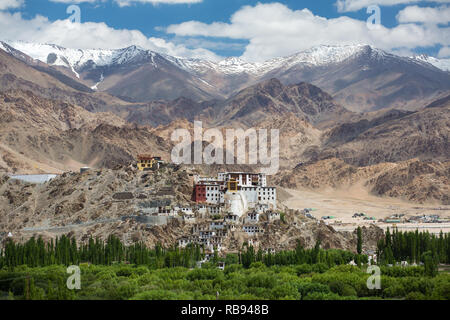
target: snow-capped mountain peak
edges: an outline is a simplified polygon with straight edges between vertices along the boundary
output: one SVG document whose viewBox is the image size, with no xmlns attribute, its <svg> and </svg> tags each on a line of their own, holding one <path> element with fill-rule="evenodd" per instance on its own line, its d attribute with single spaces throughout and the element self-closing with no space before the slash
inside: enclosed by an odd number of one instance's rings
<svg viewBox="0 0 450 320">
<path fill-rule="evenodd" d="M 422 55 L 417 55 L 410 58 L 417 61 L 422 62 L 428 63 L 444 71 L 450 72 L 450 59 L 438 59 L 430 56 L 426 54 L 420 54 Z"/>
<path fill-rule="evenodd" d="M 268 79 L 277 78 L 284 84 L 294 84 L 306 81 L 318 86 L 333 95 L 338 95 L 341 103 L 353 110 L 361 111 L 387 107 L 404 108 L 414 108 L 422 102 L 428 102 L 438 93 L 448 91 L 450 74 L 439 69 L 450 70 L 450 62 L 426 56 L 409 57 L 399 56 L 364 44 L 334 45 L 321 45 L 284 57 L 276 58 L 261 62 L 253 62 L 240 58 L 232 57 L 217 61 L 178 57 L 152 51 L 136 46 L 119 49 L 72 49 L 50 44 L 41 44 L 12 41 L 0 42 L 0 48 L 26 63 L 52 75 L 57 71 L 66 76 L 71 69 L 73 77 L 78 77 L 81 84 L 102 92 L 107 92 L 128 101 L 141 102 L 176 99 L 181 96 L 197 101 L 205 101 L 227 98 L 245 88 Z M 53 66 L 60 66 L 58 71 L 41 65 L 40 61 Z M 386 90 L 378 90 L 378 84 L 386 80 Z M 74 85 L 72 80 L 60 76 L 69 85 Z M 392 84 L 392 78 L 399 79 L 403 79 Z"/>
<path fill-rule="evenodd" d="M 295 65 L 302 65 L 319 66 L 341 62 L 361 52 L 369 47 L 368 45 L 352 45 L 340 46 L 322 45 L 285 57 L 276 58 L 263 62 L 249 62 L 237 57 L 230 57 L 218 62 L 205 61 L 196 59 L 187 59 L 179 58 L 176 63 L 186 70 L 199 74 L 212 70 L 221 73 L 231 75 L 245 73 L 258 76 L 279 68 L 289 68 Z M 379 54 L 383 54 L 382 50 L 378 53 L 377 49 L 372 48 L 373 52 Z"/>
<path fill-rule="evenodd" d="M 122 49 L 114 50 L 113 53 L 114 58 L 112 59 L 112 63 L 117 65 L 130 63 L 131 62 L 136 62 L 137 59 L 146 57 L 147 56 L 153 57 L 154 53 L 141 47 L 132 45 L 134 46 L 132 46 Z"/>
<path fill-rule="evenodd" d="M 361 44 L 363 45 L 349 45 L 341 46 L 321 45 L 295 54 L 287 58 L 287 61 L 294 63 L 304 63 L 317 66 L 340 62 L 347 59 L 356 54 L 360 52 L 365 48 L 370 47 L 367 45 Z"/>
<path fill-rule="evenodd" d="M 67 67 L 77 71 L 87 63 L 90 62 L 98 66 L 105 66 L 123 64 L 134 62 L 139 58 L 143 58 L 147 56 L 153 57 L 154 53 L 137 46 L 132 46 L 121 49 L 75 49 L 65 48 L 52 44 L 43 44 L 18 41 L 5 41 L 6 44 L 26 54 L 32 58 L 51 65 Z"/>
<path fill-rule="evenodd" d="M 288 69 L 298 66 L 324 66 L 342 62 L 361 53 L 368 53 L 372 59 L 382 59 L 393 55 L 366 44 L 338 45 L 321 45 L 284 57 L 276 58 L 263 62 L 249 62 L 237 57 L 230 57 L 218 62 L 177 57 L 157 53 L 135 45 L 120 49 L 71 49 L 52 44 L 43 44 L 18 41 L 6 41 L 5 44 L 35 59 L 51 65 L 66 67 L 70 69 L 79 77 L 78 73 L 85 65 L 89 64 L 94 68 L 129 64 L 152 63 L 154 67 L 159 68 L 155 61 L 156 56 L 161 57 L 180 68 L 188 72 L 198 76 L 207 72 L 215 72 L 226 75 L 248 74 L 257 77 L 279 69 Z M 427 63 L 446 71 L 450 71 L 450 60 L 441 60 L 424 55 L 408 58 L 420 63 Z M 2 48 L 6 50 L 3 44 Z"/>
</svg>

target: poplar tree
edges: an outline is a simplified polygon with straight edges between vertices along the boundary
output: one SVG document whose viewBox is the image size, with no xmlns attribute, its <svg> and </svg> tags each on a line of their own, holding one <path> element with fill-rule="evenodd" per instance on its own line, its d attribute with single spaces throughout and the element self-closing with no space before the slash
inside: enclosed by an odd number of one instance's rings
<svg viewBox="0 0 450 320">
<path fill-rule="evenodd" d="M 362 231 L 360 227 L 358 225 L 357 232 L 357 252 L 358 254 L 362 254 L 362 241 L 363 243 L 362 236 Z"/>
</svg>

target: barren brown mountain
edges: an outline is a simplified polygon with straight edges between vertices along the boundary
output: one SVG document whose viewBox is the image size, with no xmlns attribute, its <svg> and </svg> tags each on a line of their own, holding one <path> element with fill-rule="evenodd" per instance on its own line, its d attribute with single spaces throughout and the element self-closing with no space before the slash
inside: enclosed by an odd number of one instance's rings
<svg viewBox="0 0 450 320">
<path fill-rule="evenodd" d="M 335 189 L 343 189 L 358 185 L 366 189 L 371 193 L 378 196 L 396 197 L 409 201 L 420 203 L 450 204 L 450 162 L 425 162 L 415 159 L 397 163 L 385 163 L 363 167 L 359 167 L 348 164 L 339 159 L 334 159 L 321 160 L 313 163 L 300 165 L 293 170 L 287 170 L 275 177 L 274 182 L 279 185 L 287 188 L 294 189 L 301 187 L 314 190 Z"/>
<path fill-rule="evenodd" d="M 356 53 L 343 61 L 322 66 L 312 66 L 296 65 L 288 70 L 281 70 L 270 75 L 279 78 L 283 83 L 288 84 L 296 83 L 301 80 L 311 83 L 330 93 L 336 101 L 345 106 L 350 110 L 358 112 L 365 112 L 388 108 L 393 108 L 409 110 L 415 110 L 437 99 L 450 90 L 450 77 L 449 73 L 438 69 L 431 65 L 412 59 L 397 56 L 369 46 L 362 46 Z"/>
<path fill-rule="evenodd" d="M 215 123 L 219 125 L 240 123 L 244 125 L 251 126 L 274 116 L 284 116 L 288 114 L 293 114 L 299 118 L 320 126 L 326 126 L 330 121 L 337 122 L 351 117 L 353 114 L 340 105 L 334 102 L 331 96 L 319 88 L 307 83 L 301 83 L 289 86 L 285 86 L 277 79 L 273 78 L 243 90 L 229 99 L 214 106 L 215 115 Z"/>
<path fill-rule="evenodd" d="M 42 98 L 29 91 L 11 90 L 0 94 L 0 140 L 1 158 L 0 163 L 2 171 L 27 173 L 34 172 L 59 172 L 67 170 L 78 170 L 81 166 L 110 167 L 133 160 L 138 153 L 152 152 L 166 157 L 170 148 L 163 139 L 153 134 L 150 128 L 127 124 L 124 120 L 110 113 L 92 113 L 80 107 L 63 102 Z"/>
<path fill-rule="evenodd" d="M 371 121 L 364 120 L 340 125 L 324 133 L 322 149 L 315 154 L 311 154 L 311 158 L 320 159 L 335 157 L 342 159 L 348 163 L 363 166 L 386 162 L 394 162 L 407 160 L 418 157 L 422 160 L 437 160 L 444 161 L 450 159 L 450 106 L 440 106 L 442 107 L 425 108 L 414 113 L 392 111 Z"/>
<path fill-rule="evenodd" d="M 57 70 L 47 65 L 34 61 L 26 63 L 30 58 L 24 55 L 18 59 L 15 55 L 9 54 L 0 49 L 0 91 L 15 90 L 19 89 L 33 92 L 34 94 L 44 98 L 57 100 L 81 106 L 87 110 L 96 112 L 109 111 L 110 107 L 128 106 L 132 104 L 121 99 L 104 92 L 95 92 L 78 81 L 66 76 Z"/>
<path fill-rule="evenodd" d="M 273 78 L 278 78 L 285 85 L 297 84 L 301 82 L 311 83 L 330 93 L 338 102 L 353 111 L 362 112 L 393 108 L 415 110 L 437 99 L 450 91 L 450 74 L 420 59 L 397 56 L 368 45 L 320 46 L 285 57 L 281 57 L 260 63 L 252 63 L 233 57 L 217 62 L 195 59 L 184 59 L 157 53 L 135 46 L 114 50 L 79 50 L 62 48 L 55 45 L 47 45 L 0 42 L 5 49 L 31 65 L 58 78 L 69 85 L 93 88 L 116 96 L 128 101 L 145 103 L 154 100 L 173 100 L 183 96 L 196 102 L 229 98 L 245 88 Z M 27 54 L 43 60 L 38 62 L 25 55 Z M 47 53 L 47 59 L 41 59 L 43 51 Z M 80 52 L 83 58 L 76 59 Z M 24 51 L 14 50 L 14 46 Z"/>
</svg>

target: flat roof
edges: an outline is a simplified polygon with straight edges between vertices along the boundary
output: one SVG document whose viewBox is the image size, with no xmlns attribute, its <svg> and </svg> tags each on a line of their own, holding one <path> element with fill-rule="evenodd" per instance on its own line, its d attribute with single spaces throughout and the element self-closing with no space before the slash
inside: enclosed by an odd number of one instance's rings
<svg viewBox="0 0 450 320">
<path fill-rule="evenodd" d="M 256 175 L 265 175 L 265 173 L 259 173 L 243 172 L 221 172 L 218 174 L 241 174 Z"/>
<path fill-rule="evenodd" d="M 138 160 L 151 160 L 155 159 L 158 160 L 163 159 L 159 156 L 154 156 L 147 154 L 141 154 L 137 156 Z"/>
<path fill-rule="evenodd" d="M 12 179 L 13 179 L 35 184 L 42 184 L 47 182 L 58 176 L 58 174 L 38 174 L 22 175 L 18 175 L 14 174 L 8 176 Z"/>
</svg>

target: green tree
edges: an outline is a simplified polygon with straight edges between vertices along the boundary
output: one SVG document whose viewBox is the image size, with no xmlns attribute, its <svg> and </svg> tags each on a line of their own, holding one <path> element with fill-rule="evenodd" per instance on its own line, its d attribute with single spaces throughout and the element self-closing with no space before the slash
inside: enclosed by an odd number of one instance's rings
<svg viewBox="0 0 450 320">
<path fill-rule="evenodd" d="M 438 264 L 436 260 L 437 260 L 433 255 L 431 251 L 428 251 L 423 254 L 423 258 L 422 259 L 424 262 L 425 271 L 425 275 L 432 277 L 434 277 L 437 275 L 438 269 Z"/>
<path fill-rule="evenodd" d="M 362 246 L 363 242 L 362 237 L 362 230 L 358 225 L 357 232 L 357 252 L 359 255 L 362 254 Z"/>
</svg>

